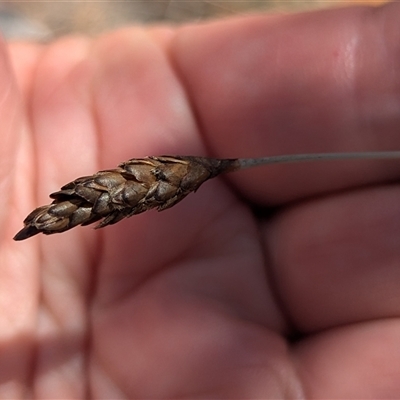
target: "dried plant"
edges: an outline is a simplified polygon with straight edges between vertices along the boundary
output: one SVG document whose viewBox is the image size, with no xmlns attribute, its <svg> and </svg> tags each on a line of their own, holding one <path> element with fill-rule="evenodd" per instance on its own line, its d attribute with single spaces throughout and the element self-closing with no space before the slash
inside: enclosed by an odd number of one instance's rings
<svg viewBox="0 0 400 400">
<path fill-rule="evenodd" d="M 240 159 L 222 159 L 188 156 L 165 156 L 140 158 L 132 159 L 119 165 L 118 168 L 98 172 L 93 175 L 79 178 L 63 186 L 61 190 L 50 195 L 53 200 L 51 204 L 40 207 L 31 212 L 24 221 L 24 227 L 15 235 L 14 240 L 24 240 L 39 233 L 50 234 L 64 232 L 78 225 L 88 225 L 98 221 L 96 228 L 101 228 L 115 223 L 124 218 L 155 208 L 159 211 L 172 207 L 192 192 L 196 191 L 205 181 L 222 173 L 268 164 L 322 160 L 355 159 L 389 159 L 400 158 L 400 152 L 372 152 L 368 153 L 331 153 L 290 155 L 270 157 Z"/>
</svg>

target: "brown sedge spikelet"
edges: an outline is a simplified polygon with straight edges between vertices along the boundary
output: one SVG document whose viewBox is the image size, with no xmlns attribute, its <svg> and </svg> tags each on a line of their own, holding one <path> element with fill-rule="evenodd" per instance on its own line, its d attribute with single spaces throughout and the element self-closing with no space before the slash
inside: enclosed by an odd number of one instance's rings
<svg viewBox="0 0 400 400">
<path fill-rule="evenodd" d="M 100 171 L 93 175 L 79 178 L 65 185 L 58 191 L 49 196 L 54 199 L 51 204 L 39 207 L 30 213 L 24 221 L 24 227 L 15 235 L 14 240 L 20 241 L 40 233 L 48 234 L 61 233 L 79 225 L 87 225 L 100 221 L 95 228 L 100 228 L 116 223 L 124 218 L 132 216 L 154 208 L 161 211 L 171 207 L 178 203 L 190 193 L 195 191 L 206 181 L 222 173 L 269 164 L 308 161 L 354 159 L 391 159 L 400 158 L 400 152 L 328 153 L 287 155 L 256 158 L 221 159 L 191 156 L 167 156 L 136 158 L 120 164 L 116 169 Z"/>
<path fill-rule="evenodd" d="M 14 240 L 24 240 L 39 233 L 50 234 L 64 232 L 78 225 L 87 225 L 100 221 L 95 228 L 101 228 L 115 223 L 124 218 L 132 216 L 154 208 L 160 211 L 171 207 L 179 202 L 191 192 L 196 191 L 201 184 L 221 173 L 235 168 L 235 160 L 221 160 L 209 158 L 185 156 L 163 156 L 132 159 L 121 164 L 115 169 L 100 171 L 93 175 L 79 178 L 63 186 L 61 190 L 50 195 L 53 201 L 50 205 L 40 207 L 31 212 L 24 221 L 24 228 L 15 235 Z"/>
</svg>

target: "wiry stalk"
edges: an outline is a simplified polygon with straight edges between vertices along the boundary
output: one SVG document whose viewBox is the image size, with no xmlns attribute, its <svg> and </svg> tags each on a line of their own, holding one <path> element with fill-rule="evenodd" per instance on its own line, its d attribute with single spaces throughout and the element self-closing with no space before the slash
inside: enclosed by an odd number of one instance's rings
<svg viewBox="0 0 400 400">
<path fill-rule="evenodd" d="M 63 232 L 79 225 L 87 225 L 100 221 L 95 228 L 100 228 L 117 222 L 124 218 L 155 208 L 160 211 L 171 207 L 180 201 L 190 193 L 197 190 L 205 181 L 222 173 L 234 171 L 269 164 L 326 160 L 365 159 L 400 159 L 400 151 L 388 152 L 302 154 L 277 156 L 257 158 L 219 159 L 188 156 L 167 156 L 132 159 L 119 165 L 116 169 L 100 171 L 93 175 L 79 178 L 63 186 L 61 190 L 50 195 L 53 200 L 51 204 L 40 207 L 31 212 L 24 221 L 24 227 L 15 235 L 14 240 L 24 240 L 39 233 L 50 234 Z"/>
<path fill-rule="evenodd" d="M 239 169 L 245 169 L 269 164 L 288 163 L 310 161 L 346 160 L 359 159 L 395 159 L 400 158 L 400 151 L 389 151 L 385 152 L 359 152 L 337 153 L 321 153 L 303 154 L 271 156 L 256 158 L 251 158 L 237 159 L 239 164 Z"/>
</svg>

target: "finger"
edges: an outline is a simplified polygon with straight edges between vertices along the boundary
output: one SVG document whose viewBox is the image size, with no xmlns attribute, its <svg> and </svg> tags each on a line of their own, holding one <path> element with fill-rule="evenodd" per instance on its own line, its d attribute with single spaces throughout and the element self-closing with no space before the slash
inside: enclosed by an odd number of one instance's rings
<svg viewBox="0 0 400 400">
<path fill-rule="evenodd" d="M 256 16 L 200 26 L 183 28 L 172 45 L 172 52 L 177 69 L 186 86 L 211 153 L 219 156 L 238 157 L 318 152 L 378 150 L 396 149 L 400 147 L 398 128 L 400 121 L 400 104 L 399 99 L 400 83 L 398 63 L 399 39 L 398 20 L 400 13 L 400 4 L 393 3 L 381 8 L 350 8 L 284 16 Z M 399 162 L 335 162 L 301 165 L 273 166 L 231 175 L 231 179 L 249 196 L 260 201 L 279 202 L 315 193 L 399 176 Z"/>
<path fill-rule="evenodd" d="M 204 153 L 198 134 L 196 125 L 184 91 L 170 64 L 169 59 L 164 51 L 163 37 L 154 39 L 152 35 L 157 37 L 157 31 L 148 32 L 140 28 L 115 31 L 100 38 L 94 44 L 91 55 L 96 59 L 97 67 L 93 80 L 93 98 L 100 138 L 102 165 L 108 168 L 130 158 L 172 153 Z"/>
<path fill-rule="evenodd" d="M 98 147 L 95 122 L 92 114 L 90 92 L 90 80 L 93 67 L 90 61 L 86 58 L 90 41 L 82 38 L 67 38 L 50 44 L 44 48 L 37 63 L 29 99 L 29 108 L 31 112 L 31 121 L 37 161 L 37 181 L 36 190 L 37 194 L 36 205 L 49 204 L 49 194 L 58 189 L 70 180 L 98 169 L 97 158 L 97 151 Z M 64 266 L 66 271 L 76 270 L 76 276 L 82 277 L 88 275 L 84 267 L 86 260 L 86 254 L 91 252 L 94 243 L 92 238 L 81 230 L 74 235 L 64 235 L 64 237 L 46 237 L 44 255 L 44 264 L 53 265 L 53 260 L 58 259 L 66 263 L 71 267 Z M 73 257 L 71 253 L 71 247 L 75 249 Z"/>
<path fill-rule="evenodd" d="M 303 388 L 307 398 L 353 399 L 368 398 L 399 398 L 400 384 L 398 377 L 400 372 L 400 364 L 398 354 L 398 344 L 400 333 L 400 327 L 399 320 L 388 319 L 368 323 L 334 329 L 300 342 L 294 349 L 298 374 L 303 383 Z"/>
<path fill-rule="evenodd" d="M 295 327 L 303 332 L 313 332 L 335 326 L 381 318 L 392 318 L 400 316 L 399 291 L 400 293 L 400 273 L 399 269 L 400 251 L 398 240 L 400 236 L 400 191 L 397 186 L 362 190 L 328 197 L 295 206 L 273 218 L 263 229 L 265 236 L 265 244 L 273 269 L 274 282 L 283 305 Z"/>
</svg>

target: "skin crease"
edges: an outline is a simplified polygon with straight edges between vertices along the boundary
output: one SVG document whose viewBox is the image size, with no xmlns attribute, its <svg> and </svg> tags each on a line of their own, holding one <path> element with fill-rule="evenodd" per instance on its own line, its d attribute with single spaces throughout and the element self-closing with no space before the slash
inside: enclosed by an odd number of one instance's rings
<svg viewBox="0 0 400 400">
<path fill-rule="evenodd" d="M 398 150 L 400 146 L 399 3 L 377 8 L 358 7 L 286 16 L 250 16 L 178 28 L 128 28 L 95 38 L 69 37 L 44 45 L 29 43 L 2 43 L 0 49 L 0 190 L 0 345 L 0 398 L 132 398 L 398 398 L 400 394 L 398 345 L 400 338 L 400 245 L 400 188 L 393 182 L 400 177 L 400 163 L 387 161 L 354 161 L 273 166 L 235 173 L 209 182 L 177 206 L 163 213 L 149 212 L 96 232 L 87 226 L 49 237 L 41 235 L 20 243 L 11 241 L 26 215 L 35 207 L 49 202 L 48 195 L 73 178 L 111 167 L 129 158 L 161 154 L 191 154 L 224 157 L 238 157 L 322 151 Z M 256 200 L 261 213 L 253 214 L 250 208 Z"/>
</svg>

